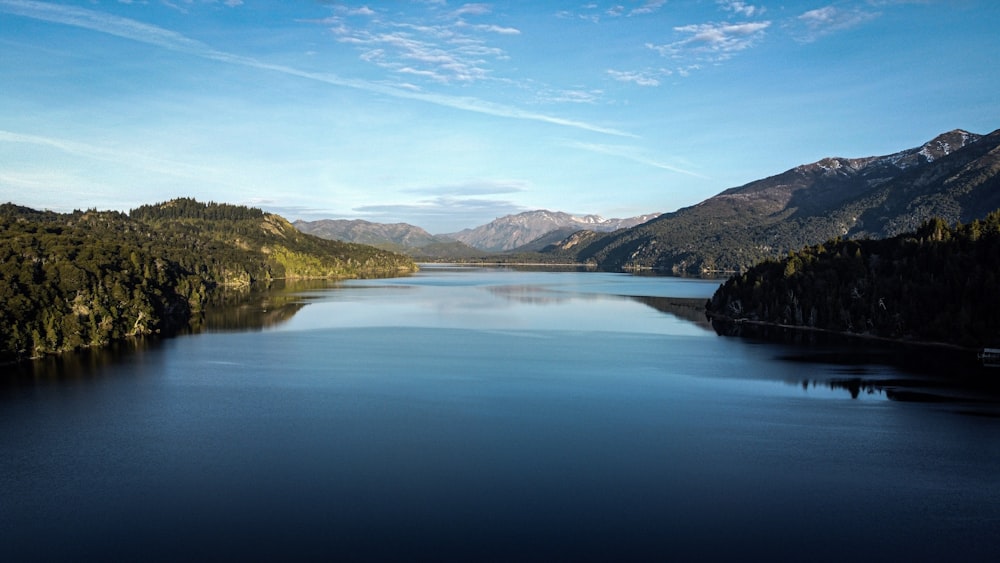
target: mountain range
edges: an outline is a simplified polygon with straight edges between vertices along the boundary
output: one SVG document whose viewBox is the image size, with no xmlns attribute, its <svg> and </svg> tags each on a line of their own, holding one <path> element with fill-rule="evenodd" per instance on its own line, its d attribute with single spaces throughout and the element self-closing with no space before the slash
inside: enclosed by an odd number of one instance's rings
<svg viewBox="0 0 1000 563">
<path fill-rule="evenodd" d="M 621 219 L 605 219 L 597 215 L 576 216 L 567 213 L 539 210 L 501 217 L 485 225 L 451 234 L 447 236 L 478 249 L 497 252 L 521 249 L 543 237 L 551 237 L 553 233 L 562 233 L 561 239 L 577 231 L 610 232 L 635 226 L 657 217 L 660 213 L 656 213 Z"/>
<path fill-rule="evenodd" d="M 597 215 L 578 216 L 562 212 L 535 210 L 499 218 L 487 224 L 450 234 L 434 235 L 419 227 L 404 223 L 384 224 L 358 220 L 341 220 L 295 221 L 294 226 L 301 231 L 324 238 L 370 245 L 389 250 L 417 254 L 425 257 L 443 254 L 454 257 L 482 256 L 484 252 L 537 251 L 578 231 L 609 232 L 638 225 L 656 217 L 657 213 L 622 219 L 605 219 Z"/>
<path fill-rule="evenodd" d="M 959 129 L 941 134 L 920 146 L 887 155 L 858 158 L 830 157 L 725 191 L 698 204 L 670 213 L 606 220 L 594 215 L 581 216 L 542 210 L 503 217 L 476 228 L 445 235 L 432 235 L 410 224 L 383 225 L 358 221 L 295 222 L 298 229 L 326 238 L 365 243 L 417 256 L 437 258 L 465 258 L 487 254 L 536 252 L 547 261 L 581 262 L 612 270 L 650 269 L 678 274 L 699 274 L 743 271 L 761 261 L 834 238 L 885 238 L 913 230 L 933 216 L 952 224 L 980 219 L 1000 207 L 1000 129 L 984 136 Z"/>
<path fill-rule="evenodd" d="M 725 191 L 698 204 L 659 217 L 635 228 L 609 235 L 579 233 L 545 250 L 610 269 L 650 269 L 681 274 L 742 271 L 765 259 L 779 257 L 803 247 L 836 238 L 885 238 L 916 229 L 926 220 L 937 216 L 950 224 L 980 219 L 1000 207 L 1000 130 L 983 136 L 955 129 L 938 136 L 921 146 L 884 156 L 860 158 L 827 158 Z"/>
</svg>

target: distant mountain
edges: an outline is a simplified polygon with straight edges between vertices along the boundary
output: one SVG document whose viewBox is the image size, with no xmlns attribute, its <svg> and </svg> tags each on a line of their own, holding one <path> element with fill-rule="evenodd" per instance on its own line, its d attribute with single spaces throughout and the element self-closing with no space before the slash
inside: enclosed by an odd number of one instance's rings
<svg viewBox="0 0 1000 563">
<path fill-rule="evenodd" d="M 623 219 L 605 219 L 596 215 L 576 216 L 562 212 L 555 212 L 544 210 L 536 210 L 499 218 L 485 225 L 442 236 L 446 236 L 464 243 L 475 248 L 492 252 L 500 252 L 522 247 L 554 231 L 559 231 L 564 235 L 580 230 L 586 230 L 598 232 L 609 232 L 642 224 L 658 216 L 656 213 Z"/>
<path fill-rule="evenodd" d="M 292 223 L 299 231 L 325 239 L 364 244 L 426 260 L 448 260 L 483 256 L 483 252 L 445 236 L 436 236 L 419 227 L 404 223 L 384 224 L 358 220 L 327 220 L 307 221 L 298 220 Z"/>
<path fill-rule="evenodd" d="M 513 250 L 520 252 L 537 251 L 582 229 L 598 232 L 606 232 L 638 225 L 657 216 L 652 214 L 625 219 L 604 219 L 596 215 L 576 216 L 565 213 L 540 210 L 507 216 L 482 226 L 452 234 L 434 235 L 419 227 L 404 223 L 384 224 L 358 220 L 341 220 L 295 221 L 294 226 L 301 232 L 332 240 L 365 244 L 392 251 L 405 253 L 411 256 L 430 259 L 453 259 L 479 257 L 492 253 Z"/>
<path fill-rule="evenodd" d="M 419 227 L 404 223 L 384 224 L 358 220 L 339 220 L 325 219 L 314 221 L 296 220 L 293 224 L 299 231 L 326 239 L 365 244 L 382 248 L 390 246 L 393 250 L 417 248 L 434 243 L 446 242 L 447 239 L 436 237 Z"/>
<path fill-rule="evenodd" d="M 649 268 L 681 274 L 720 271 L 742 271 L 763 260 L 782 256 L 790 251 L 838 237 L 855 238 L 885 238 L 916 229 L 929 218 L 938 217 L 951 224 L 981 218 L 1000 207 L 1000 130 L 984 136 L 959 130 L 944 133 L 921 146 L 885 156 L 858 158 L 828 158 L 723 192 L 696 205 L 666 214 L 639 226 L 614 234 L 578 233 L 545 249 L 551 253 L 613 269 Z"/>
</svg>

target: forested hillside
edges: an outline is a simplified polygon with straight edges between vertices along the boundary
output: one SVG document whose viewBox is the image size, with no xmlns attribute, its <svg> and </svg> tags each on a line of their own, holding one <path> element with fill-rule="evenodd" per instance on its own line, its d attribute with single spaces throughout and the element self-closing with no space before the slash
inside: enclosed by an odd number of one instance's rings
<svg viewBox="0 0 1000 563">
<path fill-rule="evenodd" d="M 445 237 L 437 237 L 418 227 L 404 223 L 383 224 L 360 220 L 340 220 L 324 219 L 315 221 L 296 220 L 292 225 L 299 231 L 329 240 L 337 240 L 368 245 L 395 252 L 413 255 L 413 251 L 427 246 L 455 242 Z"/>
<path fill-rule="evenodd" d="M 729 279 L 714 295 L 707 306 L 709 316 L 721 321 L 754 321 L 905 340 L 932 341 L 975 347 L 1000 345 L 1000 211 L 989 214 L 985 220 L 949 227 L 942 219 L 931 219 L 914 232 L 882 240 L 834 240 L 795 252 L 781 260 L 769 260 Z"/>
<path fill-rule="evenodd" d="M 328 241 L 297 232 L 286 220 L 258 209 L 180 199 L 133 210 L 130 215 L 111 211 L 78 211 L 68 214 L 42 212 L 10 204 L 0 206 L 0 361 L 104 345 L 125 337 L 169 331 L 182 326 L 201 313 L 214 290 L 221 287 L 245 286 L 280 278 L 337 278 L 387 276 L 416 269 L 410 258 L 364 246 Z"/>
</svg>

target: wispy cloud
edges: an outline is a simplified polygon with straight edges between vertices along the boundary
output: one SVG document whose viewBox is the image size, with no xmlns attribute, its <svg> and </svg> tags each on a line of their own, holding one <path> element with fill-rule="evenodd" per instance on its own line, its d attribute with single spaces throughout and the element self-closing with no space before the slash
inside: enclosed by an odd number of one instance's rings
<svg viewBox="0 0 1000 563">
<path fill-rule="evenodd" d="M 623 71 L 608 69 L 607 74 L 618 81 L 632 83 L 641 86 L 657 86 L 660 84 L 659 75 L 664 74 L 669 74 L 669 71 L 659 71 L 655 73 L 648 71 Z"/>
<path fill-rule="evenodd" d="M 490 73 L 483 56 L 504 57 L 503 50 L 489 47 L 480 41 L 458 41 L 456 33 L 448 29 L 409 26 L 405 29 L 375 32 L 348 28 L 341 26 L 333 30 L 340 42 L 358 46 L 362 60 L 392 71 L 419 75 L 440 83 L 469 82 L 485 79 Z M 443 35 L 447 44 L 439 42 Z"/>
<path fill-rule="evenodd" d="M 666 0 L 648 0 L 641 6 L 628 11 L 630 16 L 648 14 L 657 12 L 666 2 Z"/>
<path fill-rule="evenodd" d="M 457 184 L 416 187 L 402 190 L 404 192 L 429 195 L 446 196 L 475 196 L 518 193 L 526 191 L 528 187 L 527 182 L 516 180 L 475 180 Z"/>
<path fill-rule="evenodd" d="M 796 34 L 799 42 L 811 42 L 829 34 L 854 28 L 859 26 L 878 17 L 879 12 L 869 12 L 858 9 L 845 9 L 830 5 L 825 7 L 814 9 L 806 12 L 797 17 L 797 22 L 801 27 Z"/>
<path fill-rule="evenodd" d="M 728 59 L 736 53 L 752 46 L 763 37 L 767 28 L 772 24 L 769 20 L 760 22 L 720 23 L 697 24 L 675 27 L 674 31 L 688 36 L 677 41 L 660 45 L 648 43 L 647 47 L 665 56 L 680 59 L 692 59 L 710 62 L 716 62 Z"/>
<path fill-rule="evenodd" d="M 35 146 L 93 160 L 98 160 L 119 165 L 140 166 L 145 170 L 182 178 L 202 178 L 215 175 L 213 170 L 176 161 L 128 149 L 104 146 L 65 139 L 0 130 L 0 143 L 10 143 Z"/>
<path fill-rule="evenodd" d="M 663 162 L 648 155 L 645 150 L 635 146 L 592 143 L 569 141 L 565 145 L 575 148 L 588 151 L 622 158 L 637 163 L 677 173 L 693 177 L 704 179 L 708 177 L 701 174 Z"/>
<path fill-rule="evenodd" d="M 717 0 L 717 4 L 724 10 L 737 14 L 744 17 L 751 18 L 763 14 L 766 8 L 752 5 L 740 0 Z"/>
<path fill-rule="evenodd" d="M 278 73 L 337 86 L 361 90 L 397 98 L 414 100 L 454 109 L 498 117 L 540 122 L 615 136 L 635 137 L 631 133 L 582 121 L 554 116 L 475 98 L 423 92 L 405 86 L 392 86 L 359 79 L 345 78 L 332 73 L 311 72 L 284 65 L 270 63 L 253 58 L 217 50 L 204 43 L 169 30 L 130 19 L 78 7 L 52 4 L 31 0 L 0 0 L 0 11 L 34 19 L 86 29 L 156 46 L 172 51 L 229 64 Z M 433 57 L 433 53 L 426 53 L 427 57 Z"/>
<path fill-rule="evenodd" d="M 460 24 L 464 27 L 469 27 L 476 30 L 489 32 L 504 35 L 518 35 L 521 33 L 519 29 L 511 27 L 504 27 L 493 24 L 478 24 L 474 25 L 465 23 Z"/>
<path fill-rule="evenodd" d="M 536 101 L 543 103 L 564 103 L 587 104 L 597 104 L 602 98 L 604 92 L 599 89 L 565 89 L 543 88 L 535 93 Z"/>
<path fill-rule="evenodd" d="M 350 8 L 345 6 L 344 8 L 347 15 L 356 16 L 372 16 L 376 15 L 376 12 L 367 6 L 363 6 L 359 8 Z"/>
<path fill-rule="evenodd" d="M 354 46 L 359 52 L 360 59 L 390 71 L 415 76 L 438 83 L 469 83 L 490 79 L 492 75 L 492 63 L 509 59 L 503 49 L 491 44 L 491 37 L 520 35 L 520 29 L 491 22 L 475 22 L 468 19 L 490 15 L 491 9 L 488 4 L 471 3 L 435 17 L 424 14 L 417 17 L 394 13 L 390 16 L 369 10 L 365 15 L 374 16 L 363 20 L 350 20 L 339 17 L 328 18 L 317 22 L 331 26 L 331 30 L 339 42 Z M 343 7 L 334 7 L 336 14 L 349 15 Z"/>
<path fill-rule="evenodd" d="M 92 30 L 166 48 L 170 50 L 194 54 L 200 54 L 210 50 L 206 45 L 175 32 L 129 19 L 73 6 L 58 5 L 30 0 L 0 0 L 0 10 L 20 16 Z"/>
<path fill-rule="evenodd" d="M 483 15 L 488 14 L 492 11 L 490 5 L 483 3 L 468 3 L 451 12 L 450 16 L 453 18 L 459 18 L 466 15 Z"/>
<path fill-rule="evenodd" d="M 181 0 L 177 1 L 167 0 L 159 0 L 161 4 L 170 8 L 186 14 L 196 2 L 195 0 Z M 208 4 L 215 4 L 220 3 L 228 7 L 233 8 L 244 5 L 244 0 L 201 0 L 201 3 Z M 134 4 L 136 3 L 147 4 L 150 0 L 118 0 L 119 3 L 126 4 Z"/>
<path fill-rule="evenodd" d="M 630 17 L 646 15 L 656 13 L 666 4 L 666 0 L 647 0 L 639 6 L 630 9 L 621 4 L 615 4 L 605 8 L 596 3 L 588 3 L 581 6 L 578 11 L 562 10 L 555 13 L 556 17 L 563 19 L 580 19 L 594 23 L 600 23 L 603 15 L 611 18 Z"/>
</svg>

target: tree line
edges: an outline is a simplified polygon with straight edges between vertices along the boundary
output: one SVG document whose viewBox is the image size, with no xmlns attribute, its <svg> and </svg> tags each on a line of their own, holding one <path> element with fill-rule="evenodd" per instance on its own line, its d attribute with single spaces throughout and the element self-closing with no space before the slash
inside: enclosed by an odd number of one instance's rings
<svg viewBox="0 0 1000 563">
<path fill-rule="evenodd" d="M 282 278 L 340 278 L 386 276 L 416 270 L 408 257 L 360 245 L 327 241 L 297 232 L 285 219 L 253 208 L 181 199 L 124 212 L 87 210 L 61 214 L 8 204 L 0 205 L 0 361 L 9 361 L 107 344 L 124 338 L 173 331 L 201 316 L 214 294 L 222 287 L 246 287 Z"/>
<path fill-rule="evenodd" d="M 971 347 L 1000 346 L 1000 211 L 994 211 L 984 219 L 949 227 L 942 219 L 927 220 L 915 232 L 879 240 L 853 240 L 835 239 L 790 253 L 784 259 L 765 261 L 726 281 L 706 304 L 709 317 L 723 321 L 747 320 L 904 340 L 941 342 Z"/>
</svg>

